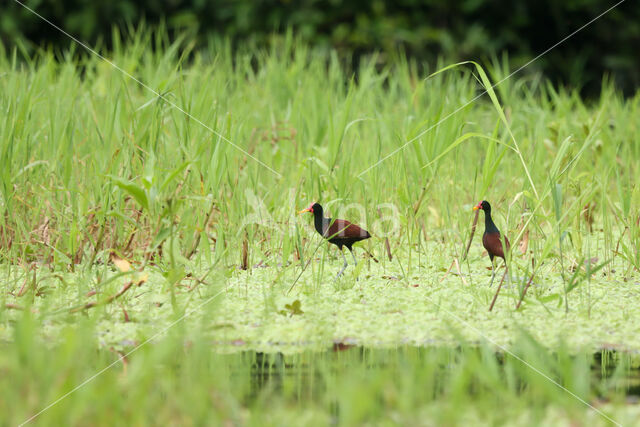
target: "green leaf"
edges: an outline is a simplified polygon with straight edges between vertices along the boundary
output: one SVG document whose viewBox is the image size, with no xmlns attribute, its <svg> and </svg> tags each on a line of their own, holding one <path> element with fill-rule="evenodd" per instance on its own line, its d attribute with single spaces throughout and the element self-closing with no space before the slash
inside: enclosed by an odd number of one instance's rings
<svg viewBox="0 0 640 427">
<path fill-rule="evenodd" d="M 169 237 L 171 233 L 171 229 L 170 227 L 166 227 L 162 229 L 158 232 L 158 233 L 154 238 L 152 242 L 151 248 L 155 248 L 156 247 Z"/>
<path fill-rule="evenodd" d="M 116 176 L 110 175 L 106 176 L 116 185 L 127 193 L 131 196 L 145 209 L 149 210 L 149 202 L 144 188 L 132 182 L 128 181 Z"/>
<path fill-rule="evenodd" d="M 568 150 L 572 143 L 572 138 L 573 137 L 569 136 L 562 142 L 559 149 L 556 154 L 555 158 L 550 169 L 549 176 L 554 180 L 556 176 L 560 167 L 560 165 Z"/>
<path fill-rule="evenodd" d="M 296 300 L 289 304 L 285 304 L 284 308 L 289 311 L 289 313 L 291 316 L 295 315 L 299 315 L 304 313 L 301 309 L 301 304 L 300 300 Z"/>
<path fill-rule="evenodd" d="M 148 156 L 145 162 L 143 175 L 142 180 L 144 186 L 148 191 L 152 186 L 154 181 L 156 158 L 152 151 Z"/>
<path fill-rule="evenodd" d="M 186 275 L 185 270 L 183 266 L 180 266 L 163 272 L 162 274 L 170 286 L 174 285 L 181 281 Z"/>
<path fill-rule="evenodd" d="M 329 170 L 328 166 L 321 160 L 320 159 L 316 157 L 312 157 L 311 160 L 313 160 L 323 171 L 328 172 Z"/>
<path fill-rule="evenodd" d="M 552 188 L 552 195 L 554 203 L 554 208 L 557 222 L 558 221 L 560 221 L 562 208 L 562 185 L 560 184 L 555 184 Z"/>
<path fill-rule="evenodd" d="M 172 181 L 182 172 L 189 166 L 191 162 L 190 161 L 186 161 L 177 168 L 172 171 L 163 182 L 161 186 L 160 187 L 160 191 L 163 191 L 170 182 Z"/>
</svg>

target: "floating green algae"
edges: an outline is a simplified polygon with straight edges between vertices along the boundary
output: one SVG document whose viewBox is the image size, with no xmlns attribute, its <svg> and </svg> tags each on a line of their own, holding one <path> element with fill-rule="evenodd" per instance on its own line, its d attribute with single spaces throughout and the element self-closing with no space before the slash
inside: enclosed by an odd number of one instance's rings
<svg viewBox="0 0 640 427">
<path fill-rule="evenodd" d="M 514 269 L 512 282 L 504 285 L 492 313 L 487 310 L 498 284 L 489 287 L 488 261 L 475 247 L 468 263 L 462 264 L 460 274 L 455 267 L 448 273 L 444 257 L 423 257 L 409 267 L 401 258 L 377 263 L 364 257 L 357 269 L 350 267 L 343 278 L 334 279 L 340 261 L 332 259 L 331 253 L 321 253 L 302 274 L 300 264 L 263 267 L 229 273 L 215 270 L 207 283 L 170 286 L 156 267 L 148 267 L 149 280 L 108 304 L 77 311 L 68 311 L 100 296 L 114 294 L 130 277 L 119 278 L 103 287 L 81 283 L 81 274 L 64 273 L 64 280 L 54 276 L 41 281 L 47 292 L 35 297 L 30 308 L 42 321 L 42 333 L 52 339 L 63 329 L 78 321 L 95 322 L 99 342 L 104 346 L 128 347 L 179 328 L 187 333 L 191 330 L 203 331 L 213 347 L 223 351 L 247 350 L 292 352 L 330 346 L 336 342 L 372 347 L 448 345 L 462 341 L 474 343 L 487 342 L 496 346 L 508 346 L 516 335 L 525 332 L 547 347 L 580 350 L 608 348 L 640 352 L 640 322 L 635 321 L 640 314 L 640 287 L 637 274 L 627 275 L 622 266 L 612 263 L 568 294 L 569 312 L 565 309 L 563 280 L 556 266 L 539 269 L 519 311 L 514 309 L 527 278 Z M 5 310 L 0 325 L 0 338 L 11 341 L 11 319 L 21 315 L 21 310 Z M 26 297 L 7 295 L 5 304 L 24 305 Z M 84 296 L 90 289 L 98 289 L 98 296 Z"/>
</svg>

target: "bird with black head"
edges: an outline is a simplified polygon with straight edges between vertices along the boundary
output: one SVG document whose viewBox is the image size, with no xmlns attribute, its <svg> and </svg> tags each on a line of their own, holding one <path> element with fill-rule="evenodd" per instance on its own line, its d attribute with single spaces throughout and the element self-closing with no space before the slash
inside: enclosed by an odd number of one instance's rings
<svg viewBox="0 0 640 427">
<path fill-rule="evenodd" d="M 343 257 L 344 264 L 337 276 L 338 278 L 342 274 L 348 265 L 346 258 L 342 250 L 345 245 L 350 251 L 354 260 L 355 265 L 357 265 L 357 261 L 353 252 L 352 245 L 357 242 L 371 237 L 370 233 L 366 230 L 348 221 L 340 219 L 335 219 L 324 217 L 323 207 L 318 203 L 312 203 L 309 207 L 298 212 L 300 214 L 306 212 L 312 213 L 314 217 L 314 225 L 317 232 L 330 243 L 336 245 Z"/>
<path fill-rule="evenodd" d="M 510 243 L 506 236 L 502 236 L 499 230 L 492 219 L 491 210 L 491 205 L 485 199 L 472 208 L 475 210 L 483 210 L 485 214 L 485 229 L 482 240 L 484 248 L 487 250 L 492 264 L 492 275 L 490 285 L 491 286 L 495 277 L 495 271 L 494 258 L 497 257 L 502 258 L 506 263 L 505 256 L 505 249 L 502 241 L 503 237 L 507 252 L 510 248 Z"/>
</svg>

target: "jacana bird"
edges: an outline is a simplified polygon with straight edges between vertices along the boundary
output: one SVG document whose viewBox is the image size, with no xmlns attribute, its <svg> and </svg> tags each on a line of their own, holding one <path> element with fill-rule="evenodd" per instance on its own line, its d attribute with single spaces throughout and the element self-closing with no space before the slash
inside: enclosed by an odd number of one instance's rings
<svg viewBox="0 0 640 427">
<path fill-rule="evenodd" d="M 300 214 L 308 211 L 314 215 L 314 223 L 316 231 L 329 242 L 337 246 L 343 256 L 344 264 L 337 277 L 341 275 L 348 265 L 347 261 L 342 249 L 345 245 L 350 251 L 354 260 L 355 265 L 357 265 L 357 261 L 353 252 L 352 245 L 357 242 L 371 237 L 370 233 L 366 230 L 348 221 L 340 219 L 333 220 L 324 216 L 323 211 L 323 207 L 317 203 L 313 203 L 309 207 L 298 212 Z"/>
<path fill-rule="evenodd" d="M 505 260 L 505 252 L 502 244 L 501 233 L 493 221 L 491 214 L 491 207 L 488 201 L 483 200 L 473 207 L 473 210 L 483 210 L 485 213 L 485 229 L 482 240 L 484 248 L 487 250 L 492 264 L 492 275 L 490 285 L 490 287 L 495 277 L 495 272 L 494 257 L 499 257 Z M 510 248 L 510 243 L 506 236 L 504 236 L 507 252 Z"/>
</svg>

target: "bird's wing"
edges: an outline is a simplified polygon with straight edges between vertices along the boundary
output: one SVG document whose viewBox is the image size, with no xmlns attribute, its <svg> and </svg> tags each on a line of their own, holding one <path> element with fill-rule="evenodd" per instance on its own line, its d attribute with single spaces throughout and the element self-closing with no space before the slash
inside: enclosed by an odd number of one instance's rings
<svg viewBox="0 0 640 427">
<path fill-rule="evenodd" d="M 327 231 L 325 233 L 326 238 L 365 238 L 370 237 L 370 233 L 357 225 L 353 224 L 347 220 L 337 219 L 331 223 Z"/>
</svg>

